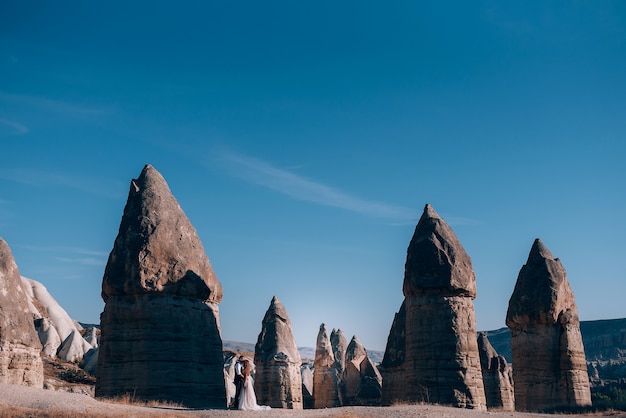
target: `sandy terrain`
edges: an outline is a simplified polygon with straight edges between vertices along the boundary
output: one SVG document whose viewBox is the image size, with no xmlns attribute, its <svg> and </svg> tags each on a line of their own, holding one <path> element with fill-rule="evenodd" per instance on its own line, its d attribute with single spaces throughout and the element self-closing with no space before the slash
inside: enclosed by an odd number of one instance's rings
<svg viewBox="0 0 626 418">
<path fill-rule="evenodd" d="M 567 417 L 571 415 L 555 415 L 508 412 L 478 411 L 429 405 L 408 405 L 389 407 L 347 407 L 319 410 L 307 410 L 299 411 L 274 409 L 265 411 L 194 410 L 162 407 L 144 407 L 114 404 L 96 400 L 87 395 L 69 393 L 12 385 L 0 384 L 0 417 L 35 416 L 60 417 L 157 417 L 270 417 L 298 417 L 309 418 L 326 417 L 349 418 L 363 417 L 372 418 L 376 417 L 387 418 L 430 417 L 465 417 L 469 418 L 482 417 L 501 418 L 508 417 L 518 418 L 539 417 Z"/>
</svg>

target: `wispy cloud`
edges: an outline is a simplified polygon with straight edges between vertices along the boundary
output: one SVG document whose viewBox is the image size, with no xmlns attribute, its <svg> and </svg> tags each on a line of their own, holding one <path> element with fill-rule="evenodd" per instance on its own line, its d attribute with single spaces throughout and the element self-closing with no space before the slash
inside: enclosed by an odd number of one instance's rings
<svg viewBox="0 0 626 418">
<path fill-rule="evenodd" d="M 4 129 L 0 129 L 0 136 L 22 135 L 29 132 L 29 128 L 20 123 L 4 118 L 0 118 L 0 125 L 6 128 Z"/>
<path fill-rule="evenodd" d="M 0 168 L 0 179 L 6 180 L 26 185 L 40 187 L 56 187 L 67 188 L 81 191 L 96 195 L 108 197 L 120 197 L 120 191 L 125 189 L 121 184 L 113 184 L 106 185 L 107 180 L 99 179 L 86 178 L 79 176 L 73 176 L 61 173 L 49 171 L 44 171 L 31 168 L 20 168 Z"/>
<path fill-rule="evenodd" d="M 24 105 L 41 110 L 53 113 L 58 113 L 70 116 L 76 117 L 97 116 L 109 114 L 113 111 L 109 109 L 99 108 L 90 106 L 86 106 L 65 101 L 47 98 L 39 96 L 14 94 L 0 91 L 0 101 L 10 104 L 17 105 Z"/>
<path fill-rule="evenodd" d="M 95 265 L 97 266 L 106 264 L 107 259 L 109 254 L 107 252 L 87 249 L 78 247 L 56 246 L 42 246 L 20 245 L 15 246 L 32 251 L 46 253 L 55 255 L 54 258 L 59 261 L 65 263 L 85 265 Z"/>
<path fill-rule="evenodd" d="M 414 209 L 386 204 L 357 197 L 329 186 L 299 176 L 289 171 L 278 168 L 262 160 L 242 155 L 231 153 L 223 153 L 222 158 L 229 168 L 231 174 L 251 183 L 266 187 L 295 199 L 337 208 L 369 216 L 391 219 L 397 221 L 415 221 L 421 215 Z"/>
</svg>

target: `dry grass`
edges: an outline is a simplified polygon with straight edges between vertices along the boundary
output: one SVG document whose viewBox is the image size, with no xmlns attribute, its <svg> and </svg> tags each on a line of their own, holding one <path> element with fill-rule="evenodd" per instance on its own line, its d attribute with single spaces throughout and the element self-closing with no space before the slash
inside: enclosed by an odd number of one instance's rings
<svg viewBox="0 0 626 418">
<path fill-rule="evenodd" d="M 108 403 L 123 405 L 136 406 L 158 408 L 181 409 L 186 407 L 181 404 L 172 401 L 162 400 L 144 400 L 135 398 L 135 396 L 129 393 L 124 394 L 116 397 L 110 398 L 98 398 L 100 401 Z"/>
</svg>

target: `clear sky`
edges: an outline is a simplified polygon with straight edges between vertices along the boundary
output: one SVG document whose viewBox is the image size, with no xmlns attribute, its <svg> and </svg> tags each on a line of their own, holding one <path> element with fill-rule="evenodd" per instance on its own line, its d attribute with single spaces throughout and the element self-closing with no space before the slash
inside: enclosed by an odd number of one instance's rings
<svg viewBox="0 0 626 418">
<path fill-rule="evenodd" d="M 198 233 L 225 292 L 220 311 L 223 339 L 255 343 L 273 294 L 286 306 L 298 346 L 314 346 L 320 323 L 343 330 L 349 340 L 355 333 L 369 350 L 383 350 L 394 314 L 400 308 L 406 250 L 426 202 L 448 222 L 472 259 L 477 278 L 476 316 L 479 331 L 503 327 L 510 294 L 535 238 L 539 238 L 565 265 L 582 320 L 626 318 L 626 185 L 626 2 L 620 1 L 390 1 L 271 1 L 171 2 L 1 1 L 0 11 L 0 235 L 12 249 L 22 275 L 41 281 L 75 320 L 97 323 L 104 304 L 100 296 L 102 274 L 119 226 L 130 183 L 148 162 L 161 172 Z"/>
</svg>

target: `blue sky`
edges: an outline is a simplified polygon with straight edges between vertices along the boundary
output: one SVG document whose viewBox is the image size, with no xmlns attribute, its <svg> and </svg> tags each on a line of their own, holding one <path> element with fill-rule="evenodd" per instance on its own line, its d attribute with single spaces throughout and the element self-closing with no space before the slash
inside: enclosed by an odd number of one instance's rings
<svg viewBox="0 0 626 418">
<path fill-rule="evenodd" d="M 383 350 L 393 317 L 401 305 L 405 252 L 425 203 L 429 203 L 450 224 L 473 261 L 479 294 L 475 302 L 478 330 L 502 328 L 517 275 L 537 237 L 565 264 L 582 320 L 625 318 L 626 190 L 626 3 L 620 1 L 438 2 L 289 1 L 175 2 L 0 2 L 0 236 L 9 243 L 22 274 L 42 282 L 74 319 L 97 323 L 104 304 L 99 296 L 105 264 L 117 233 L 130 182 L 148 162 L 161 172 L 197 231 L 226 294 L 220 308 L 223 339 L 255 342 L 273 294 L 280 297 L 290 316 L 298 346 L 314 346 L 320 323 L 359 337 L 368 349 Z"/>
</svg>

